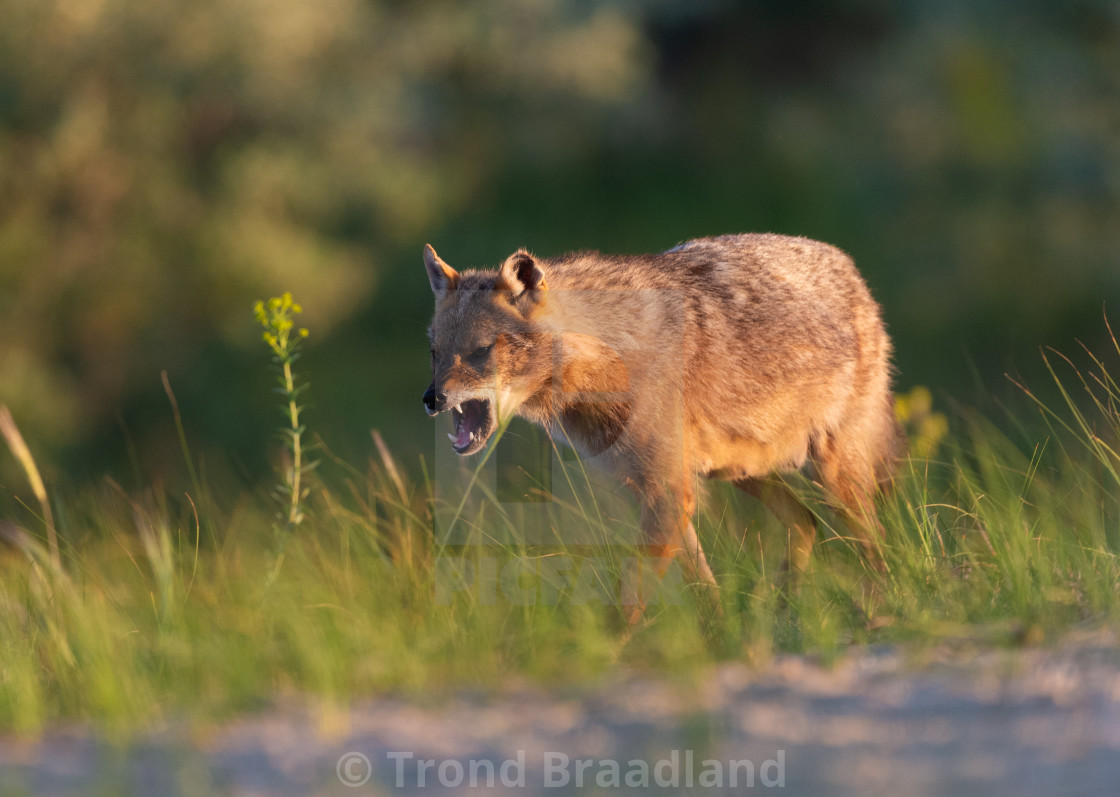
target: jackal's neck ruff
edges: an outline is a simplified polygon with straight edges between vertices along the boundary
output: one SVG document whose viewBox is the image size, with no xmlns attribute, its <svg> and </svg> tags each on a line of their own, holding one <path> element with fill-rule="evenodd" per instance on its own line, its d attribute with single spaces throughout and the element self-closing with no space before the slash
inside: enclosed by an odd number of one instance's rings
<svg viewBox="0 0 1120 797">
<path fill-rule="evenodd" d="M 557 364 L 558 376 L 549 376 L 519 408 L 519 415 L 544 427 L 557 441 L 574 447 L 582 455 L 592 457 L 597 456 L 617 444 L 630 418 L 632 406 L 627 368 L 617 353 L 598 340 L 581 332 L 549 332 Z"/>
</svg>

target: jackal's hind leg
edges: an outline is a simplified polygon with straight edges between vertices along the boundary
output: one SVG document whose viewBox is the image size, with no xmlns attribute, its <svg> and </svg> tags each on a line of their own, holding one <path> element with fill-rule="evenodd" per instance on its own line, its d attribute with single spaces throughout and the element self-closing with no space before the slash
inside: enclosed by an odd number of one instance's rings
<svg viewBox="0 0 1120 797">
<path fill-rule="evenodd" d="M 882 549 L 885 533 L 877 515 L 876 500 L 881 491 L 876 474 L 876 462 L 853 441 L 829 434 L 818 446 L 815 459 L 821 480 L 833 502 L 841 519 L 861 548 L 868 563 L 881 573 L 886 569 Z"/>
<path fill-rule="evenodd" d="M 817 523 L 815 517 L 787 485 L 778 479 L 752 478 L 735 481 L 734 485 L 761 501 L 780 523 L 787 528 L 787 553 L 781 567 L 782 582 L 793 585 L 808 566 L 817 535 Z"/>
</svg>

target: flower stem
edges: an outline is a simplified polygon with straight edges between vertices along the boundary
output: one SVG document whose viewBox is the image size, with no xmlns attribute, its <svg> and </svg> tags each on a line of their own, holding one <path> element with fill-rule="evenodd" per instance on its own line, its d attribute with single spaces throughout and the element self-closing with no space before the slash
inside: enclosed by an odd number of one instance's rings
<svg viewBox="0 0 1120 797">
<path fill-rule="evenodd" d="M 285 380 L 285 385 L 289 400 L 288 405 L 290 418 L 292 442 L 291 449 L 292 460 L 290 478 L 290 485 L 291 491 L 288 518 L 289 528 L 294 528 L 301 520 L 300 504 L 301 492 L 302 458 L 301 437 L 299 423 L 299 408 L 294 397 L 295 387 L 290 360 L 283 363 L 283 373 Z"/>
</svg>

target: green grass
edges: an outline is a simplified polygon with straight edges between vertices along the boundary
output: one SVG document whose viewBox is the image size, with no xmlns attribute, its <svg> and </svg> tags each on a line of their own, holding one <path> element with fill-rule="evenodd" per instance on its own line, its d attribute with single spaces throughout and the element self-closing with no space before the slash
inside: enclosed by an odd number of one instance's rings
<svg viewBox="0 0 1120 797">
<path fill-rule="evenodd" d="M 430 475 L 410 480 L 379 443 L 367 468 L 360 470 L 324 455 L 306 500 L 304 520 L 278 551 L 273 505 L 256 493 L 223 503 L 196 486 L 197 495 L 127 494 L 113 483 L 53 499 L 54 519 L 27 504 L 0 528 L 9 543 L 0 548 L 0 729 L 32 734 L 58 719 L 89 719 L 109 733 L 127 734 L 171 720 L 210 721 L 286 699 L 310 700 L 329 711 L 363 695 L 388 692 L 427 696 L 466 685 L 488 689 L 524 679 L 584 685 L 620 667 L 699 677 L 713 660 L 732 658 L 761 664 L 777 652 L 799 652 L 830 660 L 854 645 L 886 640 L 919 645 L 947 637 L 966 637 L 992 645 L 1060 639 L 1065 629 L 1120 620 L 1120 457 L 1120 390 L 1098 360 L 1086 375 L 1065 365 L 1063 383 L 1077 386 L 1062 408 L 1040 409 L 1051 431 L 1019 443 L 983 418 L 962 412 L 934 458 L 908 460 L 881 512 L 887 534 L 884 575 L 869 569 L 826 509 L 814 560 L 797 593 L 784 597 L 777 585 L 784 533 L 758 505 L 725 485 L 713 485 L 698 525 L 721 587 L 724 617 L 712 620 L 695 601 L 651 607 L 646 622 L 629 637 L 621 632 L 616 608 L 602 604 L 630 553 L 625 546 L 592 544 L 634 531 L 634 508 L 610 495 L 581 488 L 597 479 L 565 458 L 576 499 L 550 506 L 556 520 L 590 529 L 591 545 L 556 539 L 533 545 L 517 540 L 525 506 L 500 505 L 479 479 L 463 503 Z M 449 516 L 471 544 L 500 538 L 500 544 L 446 545 Z M 469 576 L 480 572 L 498 574 L 493 596 Z M 56 528 L 61 562 L 54 564 L 47 527 Z"/>
</svg>

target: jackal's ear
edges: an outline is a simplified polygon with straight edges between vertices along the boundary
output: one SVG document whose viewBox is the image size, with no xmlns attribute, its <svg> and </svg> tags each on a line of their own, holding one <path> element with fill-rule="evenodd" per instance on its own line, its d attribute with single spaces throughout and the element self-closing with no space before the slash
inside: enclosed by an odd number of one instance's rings
<svg viewBox="0 0 1120 797">
<path fill-rule="evenodd" d="M 512 298 L 516 299 L 526 291 L 538 291 L 546 289 L 545 274 L 533 256 L 524 250 L 520 250 L 507 258 L 501 267 L 497 288 L 510 290 Z"/>
<path fill-rule="evenodd" d="M 424 250 L 424 261 L 433 293 L 438 297 L 449 290 L 453 290 L 457 287 L 459 275 L 454 269 L 441 259 L 430 244 L 426 244 Z"/>
</svg>

